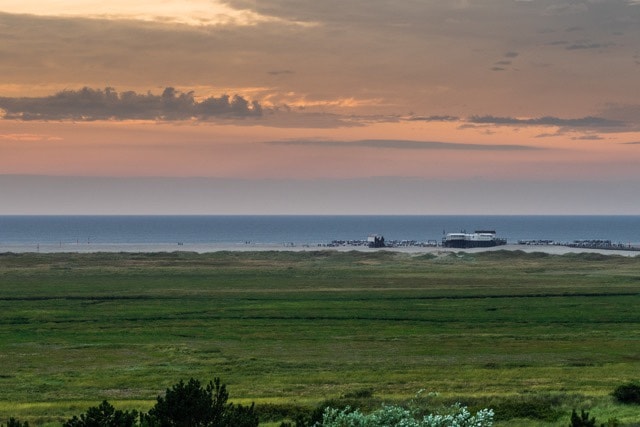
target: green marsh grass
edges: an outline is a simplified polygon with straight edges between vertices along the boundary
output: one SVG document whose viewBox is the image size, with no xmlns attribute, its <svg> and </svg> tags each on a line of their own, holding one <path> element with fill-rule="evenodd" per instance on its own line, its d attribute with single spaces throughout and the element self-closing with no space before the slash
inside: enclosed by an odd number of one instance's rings
<svg viewBox="0 0 640 427">
<path fill-rule="evenodd" d="M 640 258 L 579 254 L 557 256 L 507 251 L 419 256 L 381 251 L 372 253 L 307 252 L 102 254 L 0 254 L 0 422 L 12 416 L 37 423 L 58 422 L 106 399 L 119 408 L 148 410 L 157 395 L 181 379 L 222 377 L 235 401 L 313 406 L 361 390 L 371 390 L 377 400 L 407 401 L 420 389 L 439 392 L 442 399 L 503 404 L 527 397 L 534 401 L 553 395 L 554 408 L 569 415 L 572 407 L 586 406 L 602 423 L 613 416 L 625 422 L 640 421 L 640 410 L 615 404 L 609 394 L 618 386 L 640 376 Z M 566 425 L 569 421 L 549 418 L 523 422 L 527 425 Z"/>
</svg>

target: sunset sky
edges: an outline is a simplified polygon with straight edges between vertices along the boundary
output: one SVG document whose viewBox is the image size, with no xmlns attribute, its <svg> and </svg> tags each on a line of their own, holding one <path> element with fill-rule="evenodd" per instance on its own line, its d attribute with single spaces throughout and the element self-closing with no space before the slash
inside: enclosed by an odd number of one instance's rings
<svg viewBox="0 0 640 427">
<path fill-rule="evenodd" d="M 640 214 L 640 0 L 110 0 L 0 0 L 0 214 Z"/>
</svg>

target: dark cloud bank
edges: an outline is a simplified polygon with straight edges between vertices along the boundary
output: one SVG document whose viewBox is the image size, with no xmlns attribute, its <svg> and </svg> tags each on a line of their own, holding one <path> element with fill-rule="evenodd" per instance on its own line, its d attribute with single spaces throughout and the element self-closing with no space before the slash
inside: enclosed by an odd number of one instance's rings
<svg viewBox="0 0 640 427">
<path fill-rule="evenodd" d="M 139 93 L 132 91 L 117 92 L 114 88 L 96 89 L 85 87 L 79 90 L 65 90 L 46 97 L 0 97 L 0 119 L 17 120 L 61 120 L 84 121 L 111 120 L 159 120 L 163 121 L 233 119 L 256 118 L 268 113 L 271 117 L 281 109 L 275 108 L 265 108 L 256 100 L 251 101 L 239 95 L 212 97 L 196 99 L 194 92 L 182 92 L 168 86 L 161 94 Z M 549 126 L 579 130 L 596 129 L 602 131 L 630 130 L 630 125 L 637 123 L 638 105 L 628 106 L 611 106 L 603 112 L 605 117 L 590 116 L 574 118 L 563 118 L 548 116 L 526 119 L 487 115 L 477 115 L 465 118 L 447 115 L 412 116 L 403 120 L 430 122 L 459 122 L 468 124 L 463 126 L 481 125 L 532 126 Z M 336 127 L 361 125 L 372 117 L 358 118 L 353 116 L 347 121 L 345 116 L 322 114 L 319 119 L 312 114 L 304 114 L 304 122 L 292 121 L 297 114 L 287 114 L 287 121 L 289 126 Z M 450 149 L 450 145 L 441 146 L 433 142 L 427 142 L 419 146 L 410 141 L 388 141 L 368 140 L 356 142 L 359 146 L 395 148 Z M 383 122 L 399 120 L 396 116 L 381 116 L 376 120 Z M 476 146 L 461 146 L 457 148 L 472 149 Z M 270 123 L 275 126 L 283 126 L 276 121 Z M 512 149 L 522 149 L 519 145 Z M 284 112 L 291 112 L 285 107 Z"/>
<path fill-rule="evenodd" d="M 584 128 L 621 127 L 625 125 L 625 122 L 599 117 L 590 116 L 579 118 L 571 118 L 567 119 L 549 116 L 527 119 L 521 119 L 510 117 L 499 117 L 487 115 L 488 116 L 472 116 L 467 121 L 471 123 L 478 124 L 510 125 L 529 126 L 554 126 L 572 128 Z"/>
<path fill-rule="evenodd" d="M 0 109 L 4 110 L 4 119 L 33 120 L 82 120 L 86 121 L 99 120 L 182 120 L 193 119 L 206 120 L 214 118 L 240 118 L 261 116 L 263 111 L 261 105 L 256 101 L 250 101 L 238 95 L 231 96 L 209 97 L 197 102 L 192 92 L 180 92 L 171 87 L 167 87 L 160 96 L 150 93 L 142 94 L 131 91 L 118 92 L 111 88 L 95 89 L 85 87 L 79 90 L 65 90 L 51 96 L 35 98 L 16 98 L 0 97 Z"/>
</svg>

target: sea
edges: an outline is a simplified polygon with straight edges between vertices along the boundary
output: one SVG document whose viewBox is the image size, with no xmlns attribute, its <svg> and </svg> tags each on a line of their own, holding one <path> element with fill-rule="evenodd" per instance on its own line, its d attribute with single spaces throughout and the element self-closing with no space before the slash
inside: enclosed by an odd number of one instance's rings
<svg viewBox="0 0 640 427">
<path fill-rule="evenodd" d="M 239 216 L 0 216 L 0 246 L 14 245 L 125 244 L 153 245 L 162 244 L 181 244 L 230 245 L 244 244 L 285 245 L 325 245 L 334 241 L 365 240 L 372 234 L 384 236 L 386 240 L 406 240 L 419 242 L 440 241 L 445 233 L 452 232 L 483 230 L 495 230 L 498 237 L 507 239 L 507 243 L 516 243 L 521 240 L 550 240 L 556 242 L 572 242 L 576 240 L 609 240 L 615 243 L 640 245 L 640 216 L 491 216 L 473 215 L 381 216 L 326 216 L 298 215 L 265 216 L 243 215 Z"/>
</svg>

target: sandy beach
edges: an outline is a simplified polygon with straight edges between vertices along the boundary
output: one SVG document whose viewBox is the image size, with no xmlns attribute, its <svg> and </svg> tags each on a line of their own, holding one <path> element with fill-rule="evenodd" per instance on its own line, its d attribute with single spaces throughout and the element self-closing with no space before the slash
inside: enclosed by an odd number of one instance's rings
<svg viewBox="0 0 640 427">
<path fill-rule="evenodd" d="M 329 250 L 342 252 L 351 251 L 373 252 L 382 250 L 387 251 L 419 255 L 429 253 L 467 252 L 472 253 L 501 250 L 518 250 L 526 252 L 540 252 L 557 255 L 572 253 L 595 253 L 607 255 L 616 255 L 632 257 L 640 255 L 640 251 L 575 248 L 555 245 L 525 245 L 511 244 L 487 248 L 458 249 L 438 247 L 426 247 L 418 246 L 396 247 L 376 249 L 363 246 L 343 246 L 331 247 L 319 245 L 269 244 L 248 243 L 224 244 L 155 243 L 151 244 L 129 244 L 123 243 L 111 244 L 89 243 L 60 243 L 56 244 L 0 244 L 0 253 L 87 253 L 110 252 L 143 253 L 183 251 L 187 252 L 206 253 L 224 251 L 237 251 L 241 252 L 258 251 L 310 251 Z"/>
</svg>

